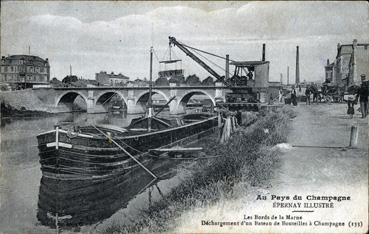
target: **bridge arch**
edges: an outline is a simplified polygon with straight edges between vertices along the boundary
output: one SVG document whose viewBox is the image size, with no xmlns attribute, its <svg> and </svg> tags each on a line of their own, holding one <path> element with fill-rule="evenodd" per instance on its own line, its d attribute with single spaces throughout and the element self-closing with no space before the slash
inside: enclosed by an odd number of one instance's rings
<svg viewBox="0 0 369 234">
<path fill-rule="evenodd" d="M 184 105 L 186 105 L 191 98 L 192 96 L 197 95 L 204 95 L 208 97 L 211 101 L 214 107 L 216 105 L 215 98 L 214 96 L 210 94 L 206 91 L 202 90 L 189 90 L 191 91 L 186 92 L 180 99 L 178 103 Z"/>
<path fill-rule="evenodd" d="M 87 110 L 87 98 L 83 93 L 76 91 L 66 91 L 57 97 L 55 104 L 55 107 L 60 107 L 61 102 L 63 105 L 64 103 L 64 107 L 71 111 L 73 110 L 73 104 L 76 98 L 79 96 L 83 99 Z"/>
<path fill-rule="evenodd" d="M 125 107 L 126 109 L 127 105 L 127 100 L 123 95 L 121 92 L 115 91 L 105 91 L 107 92 L 102 92 L 98 95 L 96 97 L 94 102 L 94 106 L 100 105 L 104 106 L 105 103 L 110 101 L 113 97 L 114 99 L 114 95 L 116 95 L 124 102 L 122 103 Z M 105 110 L 105 107 L 104 108 Z"/>
<path fill-rule="evenodd" d="M 208 97 L 211 101 L 213 106 L 216 106 L 215 97 L 206 91 L 204 90 L 191 90 L 187 92 L 181 97 L 180 97 L 177 103 L 177 105 L 174 112 L 177 113 L 185 113 L 186 111 L 186 107 L 189 100 L 195 95 L 204 95 Z"/>
<path fill-rule="evenodd" d="M 143 104 L 147 103 L 149 96 L 149 92 L 150 91 L 146 90 L 138 95 L 137 96 L 136 105 L 145 105 Z M 153 96 L 155 94 L 160 94 L 168 103 L 169 99 L 169 98 L 167 94 L 160 90 L 154 89 L 152 91 Z"/>
</svg>

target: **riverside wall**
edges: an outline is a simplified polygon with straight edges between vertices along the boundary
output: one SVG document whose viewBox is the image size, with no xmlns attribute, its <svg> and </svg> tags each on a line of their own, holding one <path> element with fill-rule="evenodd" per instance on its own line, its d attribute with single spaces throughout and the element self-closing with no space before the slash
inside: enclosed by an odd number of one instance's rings
<svg viewBox="0 0 369 234">
<path fill-rule="evenodd" d="M 32 114 L 53 113 L 54 111 L 46 104 L 46 100 L 52 91 L 50 90 L 37 90 L 37 94 L 33 89 L 23 89 L 25 90 L 7 91 L 0 91 L 1 116 L 19 116 Z"/>
</svg>

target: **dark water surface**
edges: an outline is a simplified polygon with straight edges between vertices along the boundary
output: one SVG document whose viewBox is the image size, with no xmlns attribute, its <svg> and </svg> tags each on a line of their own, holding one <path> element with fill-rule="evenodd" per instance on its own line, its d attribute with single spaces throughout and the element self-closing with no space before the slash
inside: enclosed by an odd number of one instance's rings
<svg viewBox="0 0 369 234">
<path fill-rule="evenodd" d="M 138 210 L 148 206 L 150 202 L 160 198 L 164 194 L 179 183 L 181 175 L 177 173 L 177 162 L 172 161 L 168 162 L 154 162 L 150 167 L 156 175 L 161 175 L 163 179 L 151 186 L 147 187 L 153 178 L 143 170 L 139 168 L 124 176 L 100 183 L 63 182 L 59 183 L 42 177 L 39 161 L 36 135 L 54 128 L 55 124 L 59 122 L 72 122 L 82 125 L 94 123 L 99 124 L 113 124 L 126 127 L 136 115 L 114 114 L 97 114 L 91 115 L 84 113 L 70 113 L 42 118 L 1 119 L 0 132 L 1 141 L 0 150 L 0 233 L 55 233 L 55 217 L 58 213 L 58 229 L 73 231 L 97 231 L 112 223 L 125 223 L 138 214 Z"/>
</svg>

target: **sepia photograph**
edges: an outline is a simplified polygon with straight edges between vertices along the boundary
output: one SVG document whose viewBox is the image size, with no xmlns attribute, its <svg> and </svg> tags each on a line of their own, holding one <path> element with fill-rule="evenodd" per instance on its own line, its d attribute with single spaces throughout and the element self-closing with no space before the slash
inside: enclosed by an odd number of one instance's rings
<svg viewBox="0 0 369 234">
<path fill-rule="evenodd" d="M 0 234 L 13 234 L 89 233 L 93 234 L 130 233 L 368 233 L 368 107 L 369 85 L 369 1 L 73 1 L 15 1 L 5 0 L 0 2 L 0 52 Z"/>
</svg>

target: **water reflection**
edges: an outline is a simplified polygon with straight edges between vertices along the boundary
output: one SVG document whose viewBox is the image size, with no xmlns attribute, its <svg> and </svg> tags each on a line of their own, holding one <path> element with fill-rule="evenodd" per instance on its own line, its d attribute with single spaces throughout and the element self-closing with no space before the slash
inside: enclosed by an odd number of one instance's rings
<svg viewBox="0 0 369 234">
<path fill-rule="evenodd" d="M 129 204 L 128 209 L 123 209 L 132 196 L 136 196 L 130 204 L 142 205 L 146 206 L 148 202 L 148 195 L 145 191 L 139 197 L 135 195 L 152 179 L 143 170 L 138 168 L 136 172 L 101 183 L 97 186 L 97 182 L 79 184 L 75 183 L 60 185 L 53 181 L 42 178 L 39 160 L 36 135 L 54 128 L 57 123 L 64 122 L 72 122 L 79 125 L 100 124 L 112 124 L 124 127 L 130 124 L 133 117 L 137 119 L 138 115 L 128 115 L 124 113 L 116 114 L 112 113 L 106 114 L 66 113 L 44 117 L 26 118 L 2 118 L 0 130 L 0 160 L 1 165 L 0 194 L 1 211 L 0 216 L 0 229 L 5 233 L 16 233 L 25 232 L 30 229 L 32 233 L 40 233 L 39 228 L 55 227 L 52 217 L 62 208 L 69 213 L 70 207 L 75 206 L 73 212 L 75 217 L 68 221 L 64 226 L 76 226 L 88 223 L 87 219 L 91 223 L 99 219 L 104 219 L 119 209 L 116 213 L 128 212 L 131 218 L 133 212 Z M 164 193 L 179 183 L 176 176 L 169 180 L 162 180 L 159 184 Z M 169 166 L 165 169 L 168 162 L 155 162 L 155 172 L 161 174 L 173 172 L 167 168 L 176 168 L 176 166 Z M 84 185 L 88 190 L 75 190 L 74 194 L 67 191 Z M 102 214 L 93 214 L 88 211 L 96 209 L 100 210 Z M 153 197 L 160 198 L 156 188 L 154 188 Z M 166 116 L 170 113 L 162 112 L 160 116 Z M 87 216 L 81 217 L 82 212 L 86 212 Z M 141 196 L 145 197 L 145 201 L 141 201 Z M 50 219 L 46 216 L 48 211 Z M 81 221 L 76 221 L 79 216 Z M 46 224 L 39 226 L 38 223 Z"/>
<path fill-rule="evenodd" d="M 123 113 L 119 115 L 113 114 L 97 114 L 75 113 L 64 113 L 45 117 L 23 118 L 1 118 L 0 137 L 0 162 L 1 166 L 0 171 L 1 174 L 0 179 L 0 229 L 5 233 L 14 233 L 25 232 L 19 230 L 27 230 L 38 227 L 34 224 L 38 222 L 36 218 L 41 173 L 38 152 L 36 135 L 54 128 L 54 125 L 60 122 L 75 122 L 82 125 L 91 122 L 98 124 L 116 124 L 123 127 L 128 125 L 132 118 L 137 118 L 137 115 L 126 115 Z"/>
<path fill-rule="evenodd" d="M 111 178 L 107 180 L 101 181 L 86 180 L 82 181 L 65 181 L 52 179 L 44 177 L 41 178 L 39 194 L 37 218 L 41 224 L 55 229 L 57 224 L 59 229 L 68 229 L 76 227 L 94 224 L 110 217 L 119 210 L 126 207 L 130 200 L 143 191 L 147 191 L 147 196 L 144 196 L 146 201 L 140 201 L 147 203 L 151 200 L 151 191 L 158 181 L 153 181 L 153 177 L 140 168 L 138 168 L 128 173 L 121 176 Z M 175 174 L 175 167 L 178 162 L 166 160 L 167 161 L 157 161 L 153 162 L 147 166 L 162 180 L 170 178 Z M 155 187 L 159 192 L 161 194 L 160 187 Z"/>
</svg>

